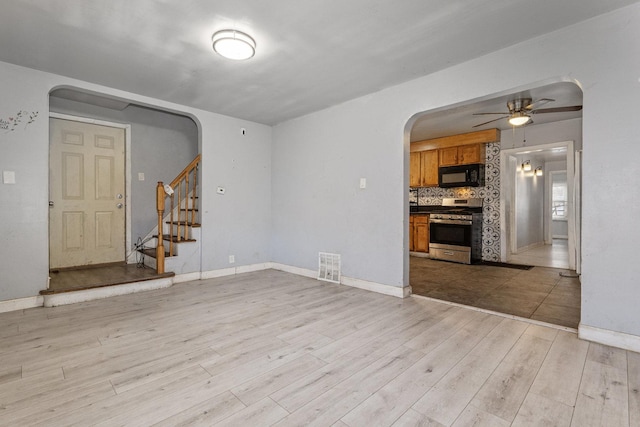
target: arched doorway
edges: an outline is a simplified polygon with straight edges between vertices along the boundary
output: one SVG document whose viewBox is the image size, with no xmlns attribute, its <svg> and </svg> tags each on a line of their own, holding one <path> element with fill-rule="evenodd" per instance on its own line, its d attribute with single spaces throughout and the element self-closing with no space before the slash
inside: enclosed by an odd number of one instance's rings
<svg viewBox="0 0 640 427">
<path fill-rule="evenodd" d="M 430 259 L 430 254 L 409 252 L 409 281 L 414 294 L 560 325 L 577 329 L 579 318 L 580 293 L 579 279 L 561 277 L 560 273 L 571 274 L 568 268 L 556 270 L 530 265 L 513 265 L 514 259 L 504 258 L 506 229 L 503 223 L 505 207 L 516 203 L 503 194 L 502 182 L 505 178 L 501 161 L 501 151 L 526 147 L 559 141 L 574 141 L 573 147 L 565 147 L 566 156 L 573 156 L 581 147 L 582 120 L 581 116 L 582 92 L 574 82 L 560 81 L 518 89 L 425 113 L 416 119 L 411 131 L 411 142 L 421 141 L 468 133 L 474 130 L 496 126 L 501 132 L 501 141 L 486 145 L 485 169 L 487 176 L 485 186 L 449 189 L 433 186 L 412 188 L 409 194 L 410 212 L 427 212 L 448 197 L 461 199 L 478 198 L 483 200 L 482 262 L 475 265 L 464 265 Z M 512 127 L 507 122 L 508 116 L 484 115 L 508 110 L 508 103 L 518 99 L 544 100 L 545 107 L 558 109 L 544 114 L 532 114 L 534 122 L 523 127 Z M 558 299 L 561 290 L 557 286 L 566 286 L 565 293 L 570 296 L 571 302 Z M 579 221 L 572 221 L 572 237 L 579 235 Z M 540 236 L 545 236 L 551 227 L 543 221 L 539 221 L 546 233 L 540 232 Z M 573 184 L 573 170 L 567 169 L 568 175 Z M 536 175 L 540 188 L 544 178 Z M 545 300 L 556 307 L 544 306 Z M 571 251 L 577 246 L 573 240 Z M 557 308 L 566 303 L 567 308 Z M 544 199 L 539 206 L 546 206 Z M 549 165 L 543 164 L 542 171 Z M 572 257 L 575 265 L 575 251 Z"/>
</svg>

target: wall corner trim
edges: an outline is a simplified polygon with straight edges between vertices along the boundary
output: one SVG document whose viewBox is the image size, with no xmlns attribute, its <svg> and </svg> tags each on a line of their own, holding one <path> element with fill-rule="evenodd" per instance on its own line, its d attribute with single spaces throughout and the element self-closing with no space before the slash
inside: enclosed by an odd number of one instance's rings
<svg viewBox="0 0 640 427">
<path fill-rule="evenodd" d="M 640 336 L 633 335 L 606 329 L 585 325 L 581 323 L 578 328 L 578 337 L 581 339 L 594 342 L 619 348 L 636 352 L 640 352 Z"/>
<path fill-rule="evenodd" d="M 0 313 L 2 313 L 32 308 L 41 307 L 44 305 L 44 300 L 43 296 L 32 296 L 30 297 L 1 301 L 0 302 Z"/>
</svg>

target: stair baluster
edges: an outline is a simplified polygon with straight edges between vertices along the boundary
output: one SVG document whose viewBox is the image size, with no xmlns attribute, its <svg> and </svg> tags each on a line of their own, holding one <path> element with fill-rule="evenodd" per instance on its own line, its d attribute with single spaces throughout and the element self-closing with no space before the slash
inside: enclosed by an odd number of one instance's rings
<svg viewBox="0 0 640 427">
<path fill-rule="evenodd" d="M 195 205 L 196 199 L 198 166 L 201 160 L 201 155 L 199 155 L 169 184 L 173 191 L 170 195 L 166 194 L 163 182 L 158 182 L 156 194 L 158 217 L 158 241 L 156 251 L 157 270 L 159 274 L 164 273 L 164 260 L 165 256 L 164 245 L 163 225 L 162 222 L 166 197 L 170 198 L 170 218 L 168 230 L 169 250 L 169 256 L 174 255 L 173 247 L 174 239 L 178 242 L 190 239 L 189 227 L 195 225 L 196 215 L 195 216 L 196 209 Z M 178 211 L 177 221 L 174 221 L 174 210 L 176 206 Z M 182 215 L 182 209 L 184 203 L 184 221 Z M 183 187 L 184 189 L 184 200 L 182 194 Z M 190 180 L 193 184 L 190 189 Z M 175 201 L 177 197 L 177 205 Z"/>
</svg>

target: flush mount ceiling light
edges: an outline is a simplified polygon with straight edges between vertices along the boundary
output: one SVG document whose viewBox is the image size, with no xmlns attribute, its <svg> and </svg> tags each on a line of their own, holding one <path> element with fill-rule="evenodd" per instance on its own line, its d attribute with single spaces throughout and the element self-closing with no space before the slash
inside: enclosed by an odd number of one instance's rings
<svg viewBox="0 0 640 427">
<path fill-rule="evenodd" d="M 522 171 L 528 172 L 532 170 L 532 166 L 531 165 L 530 160 L 527 160 L 522 163 L 521 168 Z"/>
<path fill-rule="evenodd" d="M 517 111 L 516 111 L 509 117 L 508 122 L 513 126 L 521 126 L 527 123 L 531 120 L 530 116 L 525 113 Z"/>
<path fill-rule="evenodd" d="M 222 30 L 213 34 L 212 39 L 212 46 L 215 52 L 226 58 L 236 60 L 243 60 L 251 58 L 255 53 L 256 44 L 252 37 L 246 34 L 236 30 Z"/>
</svg>

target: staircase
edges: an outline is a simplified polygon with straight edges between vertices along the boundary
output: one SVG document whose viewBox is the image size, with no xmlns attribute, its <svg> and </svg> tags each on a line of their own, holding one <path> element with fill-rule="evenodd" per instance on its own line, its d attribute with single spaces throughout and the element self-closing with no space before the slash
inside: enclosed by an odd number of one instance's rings
<svg viewBox="0 0 640 427">
<path fill-rule="evenodd" d="M 168 270 L 176 274 L 183 274 L 200 271 L 200 248 L 201 228 L 199 220 L 197 189 L 198 171 L 202 156 L 198 155 L 170 184 L 165 185 L 159 181 L 156 188 L 156 201 L 158 216 L 158 224 L 153 239 L 149 241 L 155 248 L 138 249 L 144 254 L 144 265 L 156 269 L 159 275 Z"/>
</svg>

